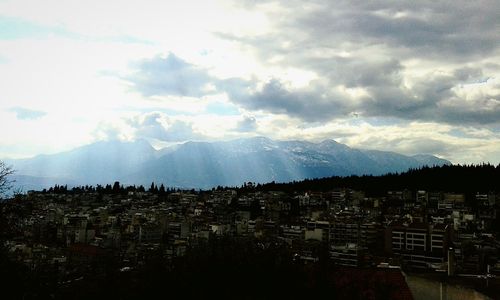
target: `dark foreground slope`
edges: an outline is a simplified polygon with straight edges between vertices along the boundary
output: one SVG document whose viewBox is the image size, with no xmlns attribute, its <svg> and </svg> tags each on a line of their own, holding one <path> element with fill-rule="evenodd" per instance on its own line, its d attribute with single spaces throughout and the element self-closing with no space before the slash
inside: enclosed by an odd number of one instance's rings
<svg viewBox="0 0 500 300">
<path fill-rule="evenodd" d="M 227 238 L 219 238 L 189 250 L 185 257 L 178 258 L 173 261 L 165 261 L 158 255 L 151 254 L 143 266 L 122 272 L 117 269 L 113 257 L 107 260 L 81 277 L 61 283 L 50 269 L 40 270 L 34 273 L 22 266 L 13 263 L 1 265 L 6 268 L 0 270 L 2 282 L 10 284 L 2 290 L 7 299 L 307 299 L 316 298 L 343 299 L 413 299 L 400 270 L 354 269 L 339 268 L 326 261 L 307 264 L 294 260 L 294 256 L 287 246 L 270 243 L 259 243 L 249 240 L 238 240 Z M 323 255 L 327 255 L 326 249 L 318 249 Z"/>
</svg>

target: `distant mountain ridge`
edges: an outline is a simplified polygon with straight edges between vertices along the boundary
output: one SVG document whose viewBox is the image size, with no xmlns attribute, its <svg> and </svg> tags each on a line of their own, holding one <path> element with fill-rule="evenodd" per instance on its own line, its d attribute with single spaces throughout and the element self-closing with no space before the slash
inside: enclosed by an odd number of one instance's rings
<svg viewBox="0 0 500 300">
<path fill-rule="evenodd" d="M 29 178 L 30 188 L 36 187 L 36 181 L 47 185 L 51 180 L 58 184 L 104 184 L 119 181 L 125 184 L 137 184 L 149 185 L 152 181 L 170 186 L 193 188 L 210 188 L 217 185 L 228 186 L 238 186 L 247 181 L 264 183 L 273 181 L 280 182 L 334 176 L 362 175 L 366 174 L 379 175 L 391 172 L 401 172 L 426 165 L 430 166 L 452 164 L 448 161 L 431 155 L 406 156 L 392 152 L 354 149 L 332 140 L 315 143 L 303 141 L 276 141 L 263 137 L 256 137 L 220 142 L 187 142 L 168 149 L 156 150 L 147 142 L 143 140 L 132 142 L 109 141 L 96 143 L 53 155 L 41 155 L 28 159 L 7 161 L 17 170 L 18 180 L 17 185 L 22 187 L 23 179 Z"/>
</svg>

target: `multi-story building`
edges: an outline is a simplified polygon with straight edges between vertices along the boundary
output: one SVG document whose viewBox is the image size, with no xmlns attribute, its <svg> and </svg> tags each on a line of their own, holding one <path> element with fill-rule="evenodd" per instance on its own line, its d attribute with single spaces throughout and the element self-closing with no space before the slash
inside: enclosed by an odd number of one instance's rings
<svg viewBox="0 0 500 300">
<path fill-rule="evenodd" d="M 448 247 L 451 243 L 452 231 L 452 225 L 442 224 L 430 225 L 426 223 L 411 223 L 409 224 L 392 224 L 387 227 L 386 232 L 386 237 L 385 250 L 387 254 L 394 256 L 400 256 L 404 262 L 409 266 L 420 268 L 432 268 L 445 261 Z"/>
<path fill-rule="evenodd" d="M 344 245 L 348 243 L 358 243 L 359 239 L 359 225 L 356 221 L 352 220 L 340 220 L 335 222 L 331 224 L 330 231 L 330 243 L 337 245 Z"/>
<path fill-rule="evenodd" d="M 319 238 L 314 238 L 316 239 L 327 242 L 330 238 L 330 222 L 326 221 L 310 221 L 306 223 L 306 235 L 313 236 L 318 236 L 319 234 Z M 312 232 L 316 232 L 314 234 L 310 233 Z"/>
<path fill-rule="evenodd" d="M 444 193 L 442 199 L 441 197 L 438 201 L 438 207 L 436 208 L 440 209 L 450 211 L 456 208 L 459 208 L 464 207 L 465 201 L 465 195 L 463 194 L 451 193 Z"/>
<path fill-rule="evenodd" d="M 169 240 L 186 239 L 189 234 L 189 224 L 185 222 L 170 222 L 168 225 L 168 234 Z"/>
<path fill-rule="evenodd" d="M 365 252 L 365 248 L 361 247 L 357 244 L 353 243 L 348 243 L 344 245 L 330 245 L 330 259 L 337 265 L 343 266 L 358 267 L 362 265 L 363 261 L 363 255 Z"/>
<path fill-rule="evenodd" d="M 304 229 L 299 226 L 290 226 L 282 225 L 280 226 L 281 232 L 281 237 L 285 239 L 286 241 L 290 242 L 298 240 L 304 240 Z"/>
<path fill-rule="evenodd" d="M 429 194 L 426 191 L 420 190 L 416 192 L 416 198 L 415 196 L 416 204 L 422 205 L 426 205 L 428 202 L 428 198 Z"/>
<path fill-rule="evenodd" d="M 383 238 L 383 232 L 380 224 L 375 222 L 367 223 L 360 224 L 359 229 L 359 246 L 366 247 L 373 250 L 381 249 L 383 247 L 378 247 L 380 242 Z"/>
</svg>

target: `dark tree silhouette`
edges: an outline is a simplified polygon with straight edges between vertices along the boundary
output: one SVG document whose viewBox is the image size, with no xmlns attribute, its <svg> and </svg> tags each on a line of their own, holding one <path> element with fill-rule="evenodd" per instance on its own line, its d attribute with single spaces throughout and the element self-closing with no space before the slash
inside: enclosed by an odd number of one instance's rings
<svg viewBox="0 0 500 300">
<path fill-rule="evenodd" d="M 151 186 L 149 190 L 149 192 L 154 194 L 158 194 L 158 189 L 157 185 L 153 182 L 152 181 Z"/>
<path fill-rule="evenodd" d="M 113 189 L 112 187 L 113 193 L 119 194 L 121 191 L 120 183 L 117 181 L 115 181 L 113 185 Z"/>
<path fill-rule="evenodd" d="M 267 191 L 279 190 L 291 193 L 295 192 L 310 191 L 326 191 L 339 187 L 365 191 L 368 196 L 384 196 L 388 190 L 398 190 L 407 189 L 412 191 L 421 190 L 435 191 L 458 192 L 473 194 L 479 192 L 500 191 L 500 165 L 481 164 L 479 165 L 449 165 L 429 167 L 424 167 L 417 169 L 411 169 L 403 173 L 389 173 L 385 175 L 377 176 L 367 175 L 342 177 L 338 176 L 316 179 L 306 179 L 302 181 L 296 181 L 288 183 L 279 183 L 273 182 L 260 185 L 257 185 L 256 190 Z"/>
<path fill-rule="evenodd" d="M 12 187 L 12 183 L 13 181 L 9 178 L 14 172 L 14 171 L 11 166 L 6 165 L 4 161 L 0 161 L 0 198 Z"/>
</svg>

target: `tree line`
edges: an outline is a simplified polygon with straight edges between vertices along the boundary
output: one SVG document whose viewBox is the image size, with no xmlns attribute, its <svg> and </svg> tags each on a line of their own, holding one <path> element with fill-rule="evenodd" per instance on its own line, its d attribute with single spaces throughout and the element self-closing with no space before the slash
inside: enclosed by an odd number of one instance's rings
<svg viewBox="0 0 500 300">
<path fill-rule="evenodd" d="M 278 190 L 291 192 L 312 191 L 327 191 L 337 188 L 348 188 L 365 191 L 368 196 L 384 196 L 388 190 L 408 190 L 415 191 L 419 190 L 434 191 L 457 192 L 461 193 L 492 192 L 500 192 L 500 164 L 496 166 L 488 163 L 483 164 L 455 165 L 449 165 L 415 168 L 402 173 L 390 173 L 379 176 L 367 175 L 359 176 L 355 175 L 344 177 L 337 176 L 315 179 L 308 179 L 286 183 L 278 183 L 274 182 L 263 184 L 256 184 L 252 189 L 264 191 Z"/>
<path fill-rule="evenodd" d="M 210 191 L 218 191 L 234 189 L 241 193 L 252 191 L 282 191 L 290 193 L 313 191 L 330 191 L 336 188 L 347 188 L 364 191 L 369 196 L 383 196 L 390 190 L 408 190 L 415 191 L 419 190 L 453 192 L 472 194 L 478 192 L 486 193 L 500 191 L 500 164 L 496 166 L 488 163 L 483 164 L 455 165 L 449 165 L 414 168 L 402 173 L 390 173 L 378 176 L 370 175 L 335 176 L 282 183 L 273 182 L 265 183 L 244 183 L 238 187 L 216 186 Z M 94 186 L 90 185 L 72 187 L 70 188 L 66 185 L 56 185 L 47 189 L 43 189 L 40 193 L 73 194 L 84 193 L 113 194 L 126 194 L 130 192 L 147 192 L 159 195 L 167 195 L 174 192 L 189 191 L 193 193 L 200 193 L 209 191 L 183 189 L 176 187 L 169 187 L 162 184 L 158 185 L 153 181 L 148 189 L 141 185 L 124 185 L 117 181 L 113 184 L 99 185 Z M 2 178 L 7 180 L 7 175 Z"/>
<path fill-rule="evenodd" d="M 183 190 L 179 188 L 169 187 L 165 187 L 164 183 L 159 186 L 156 183 L 152 182 L 149 188 L 146 189 L 143 185 L 135 186 L 137 185 L 129 185 L 125 186 L 118 181 L 115 181 L 113 185 L 109 184 L 92 186 L 94 185 L 77 186 L 69 188 L 67 185 L 59 185 L 57 184 L 49 188 L 38 192 L 44 194 L 50 193 L 59 194 L 79 194 L 86 193 L 109 194 L 128 194 L 129 192 L 138 193 L 146 193 L 146 192 L 154 194 L 163 195 L 183 191 Z"/>
</svg>

